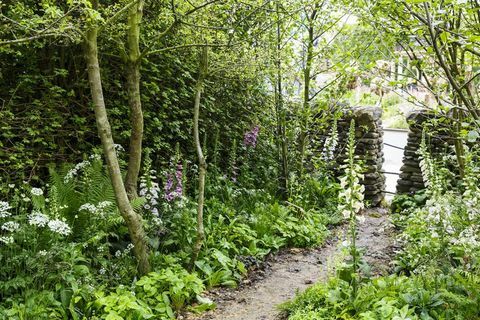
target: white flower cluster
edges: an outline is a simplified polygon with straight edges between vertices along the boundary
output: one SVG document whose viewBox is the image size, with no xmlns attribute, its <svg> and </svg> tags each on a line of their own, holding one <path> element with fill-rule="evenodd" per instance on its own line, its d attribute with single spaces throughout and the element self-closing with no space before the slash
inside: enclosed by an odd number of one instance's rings
<svg viewBox="0 0 480 320">
<path fill-rule="evenodd" d="M 109 201 L 102 201 L 104 202 L 99 202 L 96 206 L 90 203 L 86 203 L 80 206 L 79 211 L 87 211 L 93 214 L 97 214 L 103 216 L 105 212 L 105 209 L 111 206 L 112 206 L 113 203 Z"/>
<path fill-rule="evenodd" d="M 342 190 L 339 194 L 339 210 L 346 219 L 358 219 L 359 221 L 363 221 L 365 217 L 356 215 L 364 208 L 364 195 L 365 187 L 360 184 L 360 180 L 364 177 L 361 173 L 362 168 L 355 158 L 355 122 L 352 120 L 350 125 L 347 148 L 347 157 L 345 160 L 345 164 L 341 166 L 344 170 L 344 175 L 340 179 L 340 185 Z"/>
<path fill-rule="evenodd" d="M 115 253 L 115 257 L 119 258 L 125 256 L 127 256 L 134 247 L 135 246 L 131 243 L 127 245 L 126 249 L 122 250 L 124 251 L 118 250 Z"/>
<path fill-rule="evenodd" d="M 125 152 L 125 150 L 122 145 L 118 144 L 114 144 L 114 148 L 117 153 Z"/>
<path fill-rule="evenodd" d="M 43 191 L 41 188 L 32 188 L 31 190 L 31 194 L 34 196 L 42 196 L 44 192 Z"/>
<path fill-rule="evenodd" d="M 69 225 L 64 221 L 57 219 L 49 219 L 45 214 L 35 211 L 29 215 L 28 220 L 28 224 L 38 227 L 43 227 L 47 226 L 51 231 L 65 236 L 69 235 L 71 233 L 71 229 Z"/>
<path fill-rule="evenodd" d="M 470 254 L 477 251 L 480 247 L 480 238 L 479 240 L 480 232 L 480 228 L 476 225 L 470 225 L 460 233 L 456 239 L 452 239 L 451 242 L 452 244 L 460 246 L 464 248 L 466 252 Z"/>
<path fill-rule="evenodd" d="M 476 188 L 477 190 L 468 189 L 464 192 L 463 197 L 463 199 L 467 209 L 469 220 L 473 221 L 477 220 L 480 216 L 480 190 L 477 186 Z"/>
<path fill-rule="evenodd" d="M 426 187 L 430 187 L 433 186 L 434 179 L 435 175 L 435 171 L 432 160 L 429 156 L 422 156 L 420 162 L 419 161 L 419 166 L 421 170 L 423 180 Z"/>
<path fill-rule="evenodd" d="M 16 222 L 12 221 L 7 221 L 1 225 L 0 230 L 2 230 L 8 232 L 13 232 L 19 229 L 20 225 Z M 0 201 L 0 219 L 3 218 L 7 218 L 11 216 L 11 213 L 7 211 L 13 208 L 7 203 L 9 202 L 1 201 Z M 13 236 L 0 236 L 0 243 L 3 243 L 7 245 L 11 244 L 15 241 L 14 240 Z"/>
<path fill-rule="evenodd" d="M 86 204 L 81 205 L 79 209 L 79 211 L 87 211 L 91 213 L 96 213 L 97 209 L 95 205 L 88 203 L 84 203 Z"/>
<path fill-rule="evenodd" d="M 441 192 L 441 185 L 438 174 L 437 175 L 435 163 L 428 150 L 426 142 L 425 131 L 422 134 L 422 138 L 419 150 L 416 152 L 419 154 L 420 158 L 419 166 L 421 170 L 423 180 L 425 185 L 431 193 L 435 195 Z"/>
<path fill-rule="evenodd" d="M 14 232 L 20 228 L 20 227 L 19 223 L 12 221 L 7 221 L 9 222 L 5 222 L 1 227 L 1 231 L 2 230 L 10 232 Z"/>
<path fill-rule="evenodd" d="M 463 201 L 466 206 L 467 211 L 470 221 L 479 223 L 476 220 L 480 218 L 480 196 L 479 179 L 480 169 L 477 164 L 473 161 L 474 157 L 474 154 L 470 152 L 469 148 L 465 145 L 464 147 L 466 151 L 465 156 L 465 173 L 464 180 L 466 188 L 462 196 Z"/>
<path fill-rule="evenodd" d="M 85 160 L 81 162 L 77 164 L 76 164 L 74 168 L 68 171 L 64 178 L 64 182 L 67 183 L 68 183 L 77 175 L 79 171 L 81 171 L 85 168 L 90 165 L 90 161 L 86 160 Z"/>
<path fill-rule="evenodd" d="M 327 162 L 332 161 L 334 158 L 335 151 L 337 147 L 338 143 L 338 136 L 337 123 L 338 122 L 334 121 L 330 134 L 326 139 L 324 145 L 324 147 L 322 153 L 322 159 Z"/>
<path fill-rule="evenodd" d="M 53 232 L 66 236 L 70 234 L 71 233 L 71 229 L 67 223 L 61 220 L 56 219 L 54 220 L 50 220 L 48 223 L 48 228 Z"/>
<path fill-rule="evenodd" d="M 0 236 L 0 242 L 2 242 L 7 245 L 10 244 L 12 244 L 14 242 L 14 238 L 11 236 Z"/>
<path fill-rule="evenodd" d="M 64 178 L 64 183 L 68 183 L 81 171 L 85 168 L 89 166 L 93 161 L 98 161 L 101 159 L 100 155 L 96 154 L 94 154 L 89 156 L 89 160 L 85 160 L 77 164 L 76 164 L 74 168 L 68 171 Z"/>
<path fill-rule="evenodd" d="M 439 232 L 450 234 L 450 235 L 454 233 L 454 229 L 451 222 L 452 213 L 453 209 L 449 200 L 450 198 L 446 196 L 439 198 L 435 198 L 428 200 L 426 204 L 427 212 L 425 217 L 425 221 L 429 224 L 429 228 L 434 236 Z"/>
<path fill-rule="evenodd" d="M 349 218 L 351 214 L 358 214 L 364 207 L 364 195 L 365 187 L 360 184 L 360 180 L 364 176 L 349 168 L 346 168 L 345 176 L 340 178 L 340 185 L 342 190 L 339 194 L 340 202 L 339 209 L 342 213 L 345 218 Z M 362 218 L 358 216 L 356 217 L 361 220 Z"/>
<path fill-rule="evenodd" d="M 48 224 L 49 220 L 49 218 L 45 215 L 42 213 L 38 211 L 34 211 L 29 215 L 28 219 L 28 223 L 31 225 L 33 225 L 39 227 L 44 227 Z"/>
<path fill-rule="evenodd" d="M 46 256 L 48 253 L 48 251 L 44 250 L 40 250 L 38 253 L 39 256 Z"/>
<path fill-rule="evenodd" d="M 157 177 L 155 175 L 157 170 L 150 170 L 150 175 L 148 180 L 147 177 L 143 176 L 140 179 L 140 188 L 139 195 L 145 198 L 146 202 L 143 206 L 144 209 L 149 211 L 155 218 L 159 218 L 159 212 L 157 206 L 160 193 L 159 183 L 156 181 Z"/>
<path fill-rule="evenodd" d="M 11 215 L 11 213 L 7 211 L 11 209 L 11 207 L 8 202 L 2 201 L 0 201 L 0 218 L 4 218 L 12 216 Z"/>
</svg>

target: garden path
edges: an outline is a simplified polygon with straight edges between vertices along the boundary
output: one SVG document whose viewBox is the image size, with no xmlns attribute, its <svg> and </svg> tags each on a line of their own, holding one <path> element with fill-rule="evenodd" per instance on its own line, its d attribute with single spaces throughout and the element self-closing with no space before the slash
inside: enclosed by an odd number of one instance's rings
<svg viewBox="0 0 480 320">
<path fill-rule="evenodd" d="M 239 289 L 219 289 L 210 292 L 206 295 L 217 303 L 217 308 L 201 315 L 186 315 L 182 319 L 215 320 L 273 320 L 279 318 L 276 306 L 294 297 L 296 292 L 304 290 L 312 284 L 318 281 L 324 281 L 332 274 L 334 265 L 342 259 L 340 247 L 346 236 L 346 226 L 341 226 L 331 231 L 332 235 L 322 247 L 307 250 L 299 249 L 290 249 L 279 253 L 266 262 L 264 270 L 257 270 L 247 279 L 243 282 Z M 365 212 L 365 221 L 359 225 L 357 245 L 367 250 L 364 254 L 366 260 L 376 274 L 384 274 L 388 272 L 389 262 L 395 248 L 392 235 L 393 229 L 390 223 L 385 209 L 372 209 Z"/>
</svg>

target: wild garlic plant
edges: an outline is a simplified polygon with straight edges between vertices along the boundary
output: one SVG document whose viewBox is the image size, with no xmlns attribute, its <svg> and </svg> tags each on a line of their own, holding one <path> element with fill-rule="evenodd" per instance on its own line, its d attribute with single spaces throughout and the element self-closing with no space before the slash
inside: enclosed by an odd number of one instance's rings
<svg viewBox="0 0 480 320">
<path fill-rule="evenodd" d="M 339 210 L 349 222 L 349 236 L 350 238 L 349 249 L 352 261 L 352 281 L 353 297 L 356 297 L 358 286 L 358 268 L 360 263 L 359 252 L 356 247 L 357 227 L 357 220 L 362 221 L 363 217 L 359 215 L 364 207 L 364 186 L 359 183 L 363 179 L 362 168 L 355 156 L 355 122 L 352 118 L 350 125 L 347 146 L 347 157 L 343 166 L 344 174 L 340 179 L 340 185 L 342 190 L 339 194 Z"/>
</svg>

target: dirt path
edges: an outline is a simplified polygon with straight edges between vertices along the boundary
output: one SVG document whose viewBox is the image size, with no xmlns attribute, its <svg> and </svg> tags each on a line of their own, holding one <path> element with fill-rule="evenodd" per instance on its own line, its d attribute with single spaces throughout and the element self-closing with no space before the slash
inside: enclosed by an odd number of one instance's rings
<svg viewBox="0 0 480 320">
<path fill-rule="evenodd" d="M 268 262 L 266 272 L 261 270 L 259 280 L 246 280 L 241 288 L 236 290 L 221 289 L 210 293 L 209 297 L 216 302 L 217 308 L 200 316 L 189 315 L 185 319 L 220 320 L 275 320 L 277 315 L 276 305 L 294 297 L 296 291 L 303 291 L 314 282 L 326 279 L 328 275 L 332 275 L 332 267 L 339 258 L 341 242 L 345 239 L 346 230 L 344 226 L 333 230 L 333 234 L 323 247 L 309 250 L 292 249 L 280 253 Z M 383 273 L 387 270 L 393 248 L 390 225 L 383 209 L 369 210 L 365 215 L 365 222 L 359 226 L 357 245 L 366 249 L 364 256 L 373 269 L 373 273 Z M 254 279 L 259 276 L 254 274 Z"/>
</svg>

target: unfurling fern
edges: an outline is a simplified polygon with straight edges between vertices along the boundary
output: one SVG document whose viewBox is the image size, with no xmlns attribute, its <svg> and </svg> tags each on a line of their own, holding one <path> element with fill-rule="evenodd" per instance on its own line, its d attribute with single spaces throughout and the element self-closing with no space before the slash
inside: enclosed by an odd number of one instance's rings
<svg viewBox="0 0 480 320">
<path fill-rule="evenodd" d="M 88 239 L 94 230 L 99 232 L 104 231 L 107 235 L 119 229 L 118 227 L 124 222 L 115 204 L 115 196 L 111 182 L 107 171 L 99 156 L 91 156 L 88 160 L 84 160 L 73 167 L 67 166 L 58 169 L 50 168 L 50 179 L 49 194 L 56 193 L 55 197 L 58 203 L 59 215 L 66 220 L 72 229 L 72 236 L 79 241 L 84 241 Z M 138 204 L 142 199 L 134 201 Z M 135 203 L 134 207 L 139 207 Z"/>
</svg>

